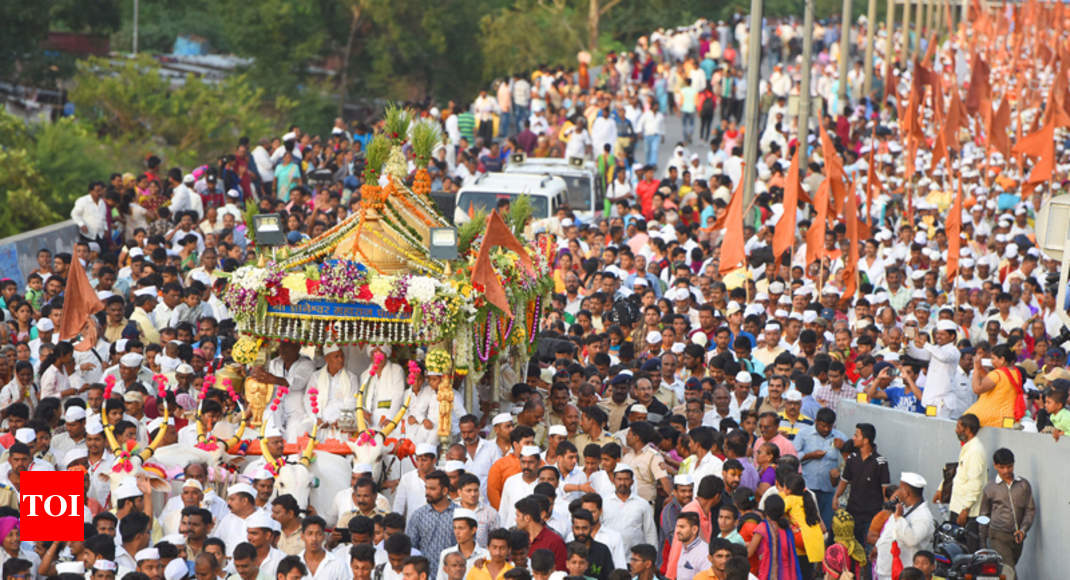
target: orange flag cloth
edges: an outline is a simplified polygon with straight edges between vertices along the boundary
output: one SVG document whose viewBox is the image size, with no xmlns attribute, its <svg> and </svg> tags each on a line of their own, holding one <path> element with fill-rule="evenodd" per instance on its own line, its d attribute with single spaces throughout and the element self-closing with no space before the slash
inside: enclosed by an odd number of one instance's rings
<svg viewBox="0 0 1070 580">
<path fill-rule="evenodd" d="M 64 303 L 59 328 L 59 340 L 68 341 L 81 333 L 90 316 L 104 309 L 104 305 L 100 300 L 91 285 L 79 259 L 76 257 L 71 260 L 64 295 Z"/>
<path fill-rule="evenodd" d="M 488 302 L 502 310 L 506 316 L 512 318 L 511 310 L 504 289 L 493 268 L 490 259 L 490 250 L 495 247 L 501 247 L 512 250 L 518 254 L 521 263 L 529 272 L 533 272 L 534 268 L 526 249 L 520 241 L 514 236 L 496 210 L 487 217 L 487 226 L 477 259 L 472 269 L 471 282 L 477 289 L 481 287 Z"/>
<path fill-rule="evenodd" d="M 743 185 L 741 179 L 736 190 L 733 194 L 725 215 L 725 223 L 726 231 L 720 247 L 719 272 L 723 274 L 733 271 L 745 264 L 746 257 L 744 247 L 743 220 Z"/>
</svg>

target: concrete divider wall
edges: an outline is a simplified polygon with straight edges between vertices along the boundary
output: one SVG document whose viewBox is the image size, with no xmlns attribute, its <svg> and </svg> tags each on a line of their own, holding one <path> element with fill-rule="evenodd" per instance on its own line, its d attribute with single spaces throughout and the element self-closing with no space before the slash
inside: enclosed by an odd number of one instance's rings
<svg viewBox="0 0 1070 580">
<path fill-rule="evenodd" d="M 72 219 L 62 222 L 6 238 L 0 239 L 0 277 L 7 277 L 16 281 L 20 293 L 25 291 L 26 276 L 37 268 L 37 252 L 44 247 L 51 250 L 53 254 L 62 252 L 73 253 L 73 245 L 78 238 L 78 230 Z"/>
<path fill-rule="evenodd" d="M 1006 429 L 982 428 L 978 436 L 984 445 L 989 463 L 989 475 L 992 480 L 996 475 L 991 463 L 992 452 L 1001 447 L 1009 448 L 1016 457 L 1015 473 L 1031 482 L 1037 509 L 1036 517 L 1025 543 L 1022 556 L 1016 569 L 1019 578 L 1052 579 L 1070 577 L 1070 550 L 1066 541 L 1070 536 L 1070 437 L 1065 437 L 1056 442 L 1051 435 L 1031 433 Z M 921 473 L 929 485 L 925 491 L 926 501 L 930 501 L 941 481 L 943 465 L 957 460 L 960 444 L 955 434 L 953 421 L 843 400 L 837 407 L 837 428 L 849 435 L 853 434 L 855 424 L 862 422 L 872 423 L 877 428 L 877 450 L 887 458 L 892 482 L 897 482 L 903 470 Z"/>
</svg>

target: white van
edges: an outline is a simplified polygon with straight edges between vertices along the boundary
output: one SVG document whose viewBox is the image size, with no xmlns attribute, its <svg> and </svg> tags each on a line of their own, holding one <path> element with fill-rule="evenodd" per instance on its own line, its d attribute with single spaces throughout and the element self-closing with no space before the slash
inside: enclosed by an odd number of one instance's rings
<svg viewBox="0 0 1070 580">
<path fill-rule="evenodd" d="M 500 200 L 507 199 L 513 202 L 522 195 L 530 197 L 534 219 L 546 219 L 552 217 L 558 208 L 566 203 L 567 184 L 562 178 L 550 175 L 540 175 L 513 173 L 485 173 L 477 178 L 475 182 L 458 190 L 453 222 L 458 224 L 468 222 L 470 213 L 481 210 L 489 213 L 495 209 Z"/>
<path fill-rule="evenodd" d="M 524 157 L 520 155 L 511 158 L 504 169 L 505 173 L 522 173 L 552 175 L 560 177 L 564 180 L 567 186 L 566 200 L 570 209 L 584 221 L 588 222 L 602 211 L 605 192 L 604 185 L 598 175 L 597 168 L 594 162 L 578 159 Z"/>
</svg>

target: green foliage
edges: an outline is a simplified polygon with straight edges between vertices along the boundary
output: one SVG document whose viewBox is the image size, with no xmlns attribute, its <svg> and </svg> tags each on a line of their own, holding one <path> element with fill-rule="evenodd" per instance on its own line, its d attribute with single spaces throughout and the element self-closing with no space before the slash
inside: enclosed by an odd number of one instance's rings
<svg viewBox="0 0 1070 580">
<path fill-rule="evenodd" d="M 171 53 L 177 36 L 184 35 L 196 37 L 206 40 L 212 49 L 225 53 L 234 51 L 224 31 L 224 11 L 226 3 L 207 0 L 184 0 L 177 2 L 170 0 L 139 0 L 139 52 L 160 53 Z M 133 22 L 133 0 L 121 0 L 120 5 L 121 26 L 111 38 L 112 51 L 131 52 L 132 48 Z"/>
<path fill-rule="evenodd" d="M 584 48 L 586 35 L 585 15 L 586 3 L 553 0 L 549 3 L 536 0 L 518 0 L 511 5 L 486 14 L 480 19 L 480 45 L 484 58 L 484 79 L 491 79 L 522 70 L 530 70 L 541 64 L 574 64 L 577 52 Z"/>
<path fill-rule="evenodd" d="M 414 155 L 419 163 L 417 164 L 425 164 L 430 160 L 433 149 L 442 139 L 441 131 L 436 123 L 426 120 L 421 120 L 413 123 L 411 134 L 412 134 L 411 143 Z"/>
<path fill-rule="evenodd" d="M 121 23 L 120 4 L 119 0 L 51 0 L 51 28 L 79 32 L 99 34 L 109 34 L 119 29 Z"/>
<path fill-rule="evenodd" d="M 391 144 L 389 139 L 380 134 L 373 137 L 368 146 L 366 153 L 366 162 L 364 174 L 365 181 L 375 184 L 375 181 L 388 157 L 390 153 Z"/>
<path fill-rule="evenodd" d="M 515 236 L 519 239 L 523 238 L 524 227 L 533 214 L 533 208 L 530 196 L 526 195 L 519 195 L 510 205 L 509 212 L 506 218 L 507 223 Z"/>
<path fill-rule="evenodd" d="M 248 71 L 249 78 L 255 86 L 265 91 L 270 96 L 293 93 L 307 76 L 307 64 L 322 56 L 326 41 L 321 4 L 318 0 L 258 0 L 254 2 L 224 2 L 222 12 L 224 33 L 236 53 L 256 59 Z"/>
<path fill-rule="evenodd" d="M 472 244 L 477 237 L 482 234 L 486 225 L 487 212 L 481 209 L 475 211 L 470 220 L 462 224 L 458 228 L 458 252 L 459 256 L 465 256 L 471 248 Z"/>
<path fill-rule="evenodd" d="M 145 56 L 134 60 L 118 61 L 92 58 L 80 64 L 69 96 L 98 134 L 119 142 L 144 143 L 155 140 L 169 155 L 170 161 L 188 165 L 203 162 L 207 156 L 231 150 L 240 136 L 249 135 L 255 139 L 278 134 L 282 124 L 274 121 L 273 114 L 285 115 L 292 101 L 276 99 L 276 107 L 284 110 L 265 111 L 266 93 L 261 89 L 254 89 L 243 75 L 231 76 L 215 85 L 188 75 L 183 85 L 173 87 L 169 80 L 160 75 L 154 61 Z"/>
<path fill-rule="evenodd" d="M 15 0 L 0 2 L 0 77 L 5 77 L 16 70 L 17 63 L 41 41 L 46 38 L 49 27 L 49 15 L 47 10 L 42 10 L 40 4 Z"/>
<path fill-rule="evenodd" d="M 29 126 L 6 112 L 0 112 L 0 143 L 5 144 L 0 150 L 0 236 L 6 236 L 55 223 L 67 217 L 75 200 L 86 191 L 88 181 L 106 179 L 109 171 L 109 155 L 81 125 L 68 118 L 53 124 Z"/>
<path fill-rule="evenodd" d="M 250 242 L 255 246 L 256 242 L 256 234 L 254 224 L 254 218 L 259 212 L 259 206 L 255 203 L 246 203 L 243 214 L 243 218 L 246 228 L 246 236 Z"/>
<path fill-rule="evenodd" d="M 384 122 L 384 135 L 396 143 L 400 144 L 408 138 L 408 130 L 413 116 L 406 109 L 394 104 L 390 104 L 385 107 Z"/>
</svg>

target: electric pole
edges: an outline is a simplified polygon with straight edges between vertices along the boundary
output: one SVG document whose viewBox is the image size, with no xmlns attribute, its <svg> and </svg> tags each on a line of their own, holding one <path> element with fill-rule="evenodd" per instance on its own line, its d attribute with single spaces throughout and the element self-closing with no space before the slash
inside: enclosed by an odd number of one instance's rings
<svg viewBox="0 0 1070 580">
<path fill-rule="evenodd" d="M 814 0 L 804 0 L 804 12 L 801 78 L 798 118 L 798 128 L 797 132 L 800 150 L 799 165 L 800 179 L 805 178 L 809 157 L 809 119 L 811 108 L 811 80 L 812 68 L 811 61 L 813 37 Z"/>
<path fill-rule="evenodd" d="M 758 121 L 760 96 L 759 91 L 759 81 L 761 61 L 761 49 L 763 0 L 751 0 L 750 26 L 748 32 L 748 46 L 746 84 L 744 151 L 743 202 L 745 208 L 749 207 L 754 195 L 754 182 L 756 178 L 756 165 L 758 153 Z"/>
<path fill-rule="evenodd" d="M 842 108 L 848 103 L 847 94 L 848 83 L 847 80 L 848 62 L 850 59 L 850 42 L 851 0 L 843 0 L 842 7 L 838 78 L 837 104 L 839 111 L 833 111 L 833 116 L 837 115 L 843 110 Z"/>
<path fill-rule="evenodd" d="M 904 13 L 902 31 L 902 44 L 900 48 L 900 61 L 905 68 L 910 60 L 910 37 L 911 15 L 911 0 L 903 0 Z"/>
<path fill-rule="evenodd" d="M 872 92 L 872 85 L 874 68 L 873 63 L 873 54 L 875 42 L 876 26 L 877 0 L 869 0 L 868 4 L 867 19 L 867 40 L 865 50 L 865 54 L 864 71 L 865 75 L 864 82 L 864 96 L 869 97 Z"/>
</svg>

